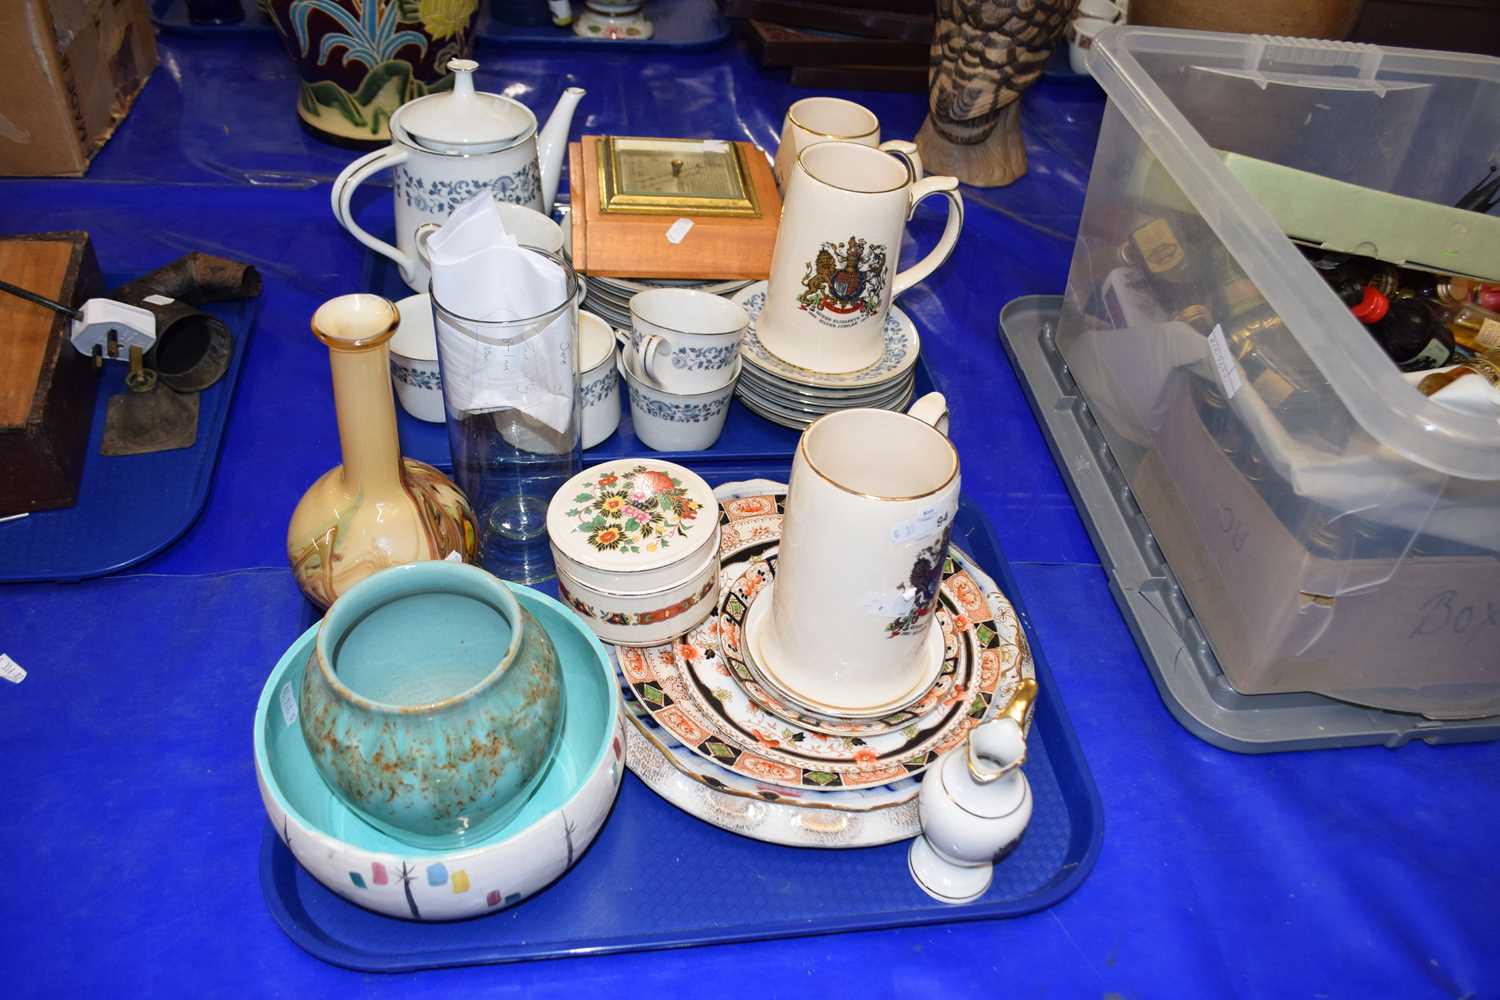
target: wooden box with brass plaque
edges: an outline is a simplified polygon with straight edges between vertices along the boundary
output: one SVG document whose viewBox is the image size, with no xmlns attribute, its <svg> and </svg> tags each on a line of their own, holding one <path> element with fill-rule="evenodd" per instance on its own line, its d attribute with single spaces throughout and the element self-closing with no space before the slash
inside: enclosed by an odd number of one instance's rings
<svg viewBox="0 0 1500 1000">
<path fill-rule="evenodd" d="M 0 470 L 0 516 L 69 506 L 75 504 L 94 407 L 96 379 L 93 363 L 69 343 L 69 319 L 42 306 L 0 292 Z M 99 291 L 102 279 L 87 233 L 56 232 L 0 238 L 0 279 L 53 300 L 74 306 Z"/>
<path fill-rule="evenodd" d="M 573 262 L 581 272 L 608 276 L 698 279 L 756 279 L 768 276 L 782 204 L 765 154 L 747 142 L 602 136 L 587 136 L 569 147 L 572 192 Z"/>
</svg>

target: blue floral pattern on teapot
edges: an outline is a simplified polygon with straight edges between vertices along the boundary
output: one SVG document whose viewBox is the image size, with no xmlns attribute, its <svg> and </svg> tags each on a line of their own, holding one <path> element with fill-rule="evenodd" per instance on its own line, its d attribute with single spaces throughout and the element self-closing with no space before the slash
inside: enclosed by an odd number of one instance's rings
<svg viewBox="0 0 1500 1000">
<path fill-rule="evenodd" d="M 540 171 L 533 159 L 514 172 L 489 181 L 480 179 L 424 180 L 402 166 L 397 168 L 397 191 L 407 206 L 418 211 L 447 216 L 483 190 L 489 189 L 497 200 L 527 206 L 534 206 L 540 203 Z"/>
</svg>

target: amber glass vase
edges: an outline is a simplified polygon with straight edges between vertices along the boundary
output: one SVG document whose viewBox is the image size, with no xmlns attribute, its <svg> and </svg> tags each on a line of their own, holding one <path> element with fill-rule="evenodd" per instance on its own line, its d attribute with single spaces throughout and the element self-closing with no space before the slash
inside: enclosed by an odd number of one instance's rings
<svg viewBox="0 0 1500 1000">
<path fill-rule="evenodd" d="M 468 501 L 452 481 L 432 466 L 400 455 L 387 346 L 400 320 L 394 303 L 373 294 L 350 294 L 328 300 L 313 314 L 312 331 L 328 347 L 343 462 L 325 473 L 308 489 L 292 514 L 287 537 L 288 556 L 299 586 L 310 600 L 325 608 L 353 584 L 391 565 L 446 558 L 456 551 L 465 563 L 477 560 L 477 534 L 474 515 Z"/>
</svg>

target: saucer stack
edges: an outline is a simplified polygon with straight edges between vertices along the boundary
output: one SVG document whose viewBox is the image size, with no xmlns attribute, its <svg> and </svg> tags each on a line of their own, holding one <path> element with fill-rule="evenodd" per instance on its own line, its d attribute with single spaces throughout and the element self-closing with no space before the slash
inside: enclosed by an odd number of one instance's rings
<svg viewBox="0 0 1500 1000">
<path fill-rule="evenodd" d="M 635 279 L 589 275 L 583 306 L 600 316 L 616 328 L 629 330 L 631 326 L 629 302 L 633 295 L 649 289 L 675 287 L 695 289 L 719 295 L 729 295 L 739 291 L 752 282 L 745 280 L 729 280 L 717 281 L 640 278 Z"/>
<path fill-rule="evenodd" d="M 820 372 L 796 366 L 769 352 L 756 334 L 757 320 L 765 304 L 767 284 L 762 280 L 743 289 L 733 297 L 750 315 L 750 323 L 741 350 L 743 365 L 736 393 L 748 409 L 773 422 L 799 431 L 826 413 L 849 408 L 906 409 L 913 397 L 916 363 L 921 345 L 915 326 L 901 309 L 891 306 L 884 331 L 885 350 L 880 359 L 863 370 L 845 373 Z"/>
<path fill-rule="evenodd" d="M 995 584 L 969 556 L 952 546 L 944 563 L 932 631 L 937 669 L 911 700 L 857 717 L 842 717 L 791 700 L 775 689 L 766 664 L 756 663 L 747 639 L 775 587 L 786 486 L 758 480 L 718 487 L 719 593 L 717 608 L 684 635 L 671 642 L 613 649 L 628 708 L 626 762 L 644 783 L 673 804 L 715 826 L 772 843 L 825 848 L 867 847 L 903 839 L 919 833 L 916 800 L 923 771 L 960 743 L 973 726 L 997 713 L 1034 669 L 1015 613 Z"/>
</svg>

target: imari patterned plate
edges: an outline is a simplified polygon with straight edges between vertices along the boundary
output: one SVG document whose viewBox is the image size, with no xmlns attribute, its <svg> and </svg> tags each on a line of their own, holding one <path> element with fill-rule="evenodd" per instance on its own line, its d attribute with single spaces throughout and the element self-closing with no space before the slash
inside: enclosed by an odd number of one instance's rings
<svg viewBox="0 0 1500 1000">
<path fill-rule="evenodd" d="M 892 381 L 911 371 L 916 363 L 920 348 L 920 339 L 915 326 L 907 315 L 895 305 L 890 306 L 884 329 L 885 350 L 881 358 L 867 368 L 847 373 L 829 373 L 810 370 L 791 364 L 769 352 L 757 337 L 757 320 L 765 304 L 767 281 L 757 281 L 734 295 L 733 300 L 747 310 L 750 320 L 741 348 L 741 354 L 746 363 L 777 380 L 814 388 L 849 389 L 875 386 Z"/>
<path fill-rule="evenodd" d="M 741 642 L 753 603 L 768 600 L 775 570 L 776 557 L 752 562 L 721 598 L 718 611 L 720 617 L 719 648 L 733 676 L 747 697 L 758 707 L 791 724 L 830 735 L 871 738 L 905 729 L 921 732 L 942 724 L 945 714 L 962 709 L 963 693 L 971 686 L 974 657 L 960 655 L 960 638 L 947 600 L 939 604 L 935 619 L 944 645 L 942 665 L 931 683 L 912 706 L 877 717 L 841 719 L 816 714 L 781 697 L 763 676 L 749 650 Z M 960 663 L 971 669 L 966 673 L 958 673 Z"/>
<path fill-rule="evenodd" d="M 654 721 L 690 750 L 720 767 L 768 784 L 797 789 L 856 789 L 901 782 L 919 774 L 942 753 L 958 744 L 970 729 L 1008 699 L 1023 675 L 1025 656 L 1018 625 L 1003 598 L 993 610 L 985 595 L 994 586 L 957 550 L 950 551 L 940 600 L 951 617 L 958 660 L 953 672 L 974 677 L 966 691 L 951 690 L 953 711 L 943 714 L 941 724 L 925 730 L 915 726 L 876 737 L 835 736 L 792 725 L 755 705 L 745 694 L 718 648 L 720 618 L 716 613 L 675 644 L 617 651 L 619 667 L 632 693 Z M 780 534 L 779 500 L 771 496 L 746 496 L 721 503 L 721 583 L 733 584 L 753 560 L 774 555 Z"/>
<path fill-rule="evenodd" d="M 789 846 L 832 848 L 870 847 L 906 840 L 920 832 L 917 801 L 921 778 L 908 778 L 871 789 L 802 791 L 770 785 L 720 767 L 683 746 L 670 732 L 660 727 L 633 697 L 622 691 L 625 719 L 625 758 L 627 767 L 648 787 L 678 808 L 714 826 L 764 842 Z"/>
</svg>

